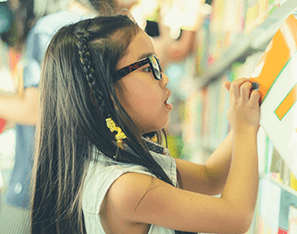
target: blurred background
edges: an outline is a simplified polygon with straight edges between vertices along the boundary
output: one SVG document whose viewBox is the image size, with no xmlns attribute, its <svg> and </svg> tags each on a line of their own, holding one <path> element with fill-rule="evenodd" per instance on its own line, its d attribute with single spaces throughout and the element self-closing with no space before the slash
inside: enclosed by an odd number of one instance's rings
<svg viewBox="0 0 297 234">
<path fill-rule="evenodd" d="M 230 129 L 226 116 L 229 102 L 228 92 L 223 87 L 224 81 L 232 81 L 240 77 L 249 77 L 254 69 L 271 39 L 286 18 L 291 14 L 295 14 L 297 7 L 297 0 L 109 0 L 91 0 L 92 6 L 102 14 L 119 11 L 125 8 L 130 12 L 141 27 L 151 36 L 163 68 L 170 80 L 168 87 L 173 92 L 169 101 L 174 107 L 166 131 L 168 135 L 168 144 L 171 155 L 202 164 L 218 146 L 227 135 Z M 264 130 L 260 128 L 258 139 L 259 143 L 259 164 L 261 179 L 258 202 L 254 222 L 248 234 L 288 233 L 297 234 L 297 181 L 275 148 Z M 26 60 L 24 53 L 26 37 L 37 20 L 44 15 L 45 6 L 37 0 L 16 0 L 6 1 L 0 0 L 0 97 L 22 95 L 23 89 L 22 71 Z M 16 131 L 14 123 L 3 119 L 0 114 L 0 192 L 1 196 L 0 219 L 5 215 L 5 195 L 14 165 Z M 22 187 L 15 187 L 16 193 Z M 7 233 L 2 231 L 0 226 L 0 233 Z"/>
</svg>

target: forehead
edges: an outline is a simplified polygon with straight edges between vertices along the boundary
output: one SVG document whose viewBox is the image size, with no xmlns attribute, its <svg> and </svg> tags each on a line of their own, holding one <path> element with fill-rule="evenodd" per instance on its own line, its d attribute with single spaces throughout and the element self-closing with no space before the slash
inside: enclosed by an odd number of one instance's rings
<svg viewBox="0 0 297 234">
<path fill-rule="evenodd" d="M 151 38 L 142 30 L 140 30 L 132 40 L 129 46 L 128 45 L 127 51 L 125 55 L 119 62 L 117 66 L 117 69 L 127 66 L 132 63 L 136 62 L 140 59 L 145 58 L 152 54 L 155 54 L 155 52 L 153 44 Z"/>
</svg>

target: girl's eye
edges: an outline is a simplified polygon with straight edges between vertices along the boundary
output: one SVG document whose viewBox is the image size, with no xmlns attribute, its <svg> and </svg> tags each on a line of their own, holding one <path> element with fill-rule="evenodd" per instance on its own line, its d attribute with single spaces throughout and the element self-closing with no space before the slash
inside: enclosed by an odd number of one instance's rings
<svg viewBox="0 0 297 234">
<path fill-rule="evenodd" d="M 143 69 L 145 72 L 152 72 L 151 66 L 149 66 Z"/>
</svg>

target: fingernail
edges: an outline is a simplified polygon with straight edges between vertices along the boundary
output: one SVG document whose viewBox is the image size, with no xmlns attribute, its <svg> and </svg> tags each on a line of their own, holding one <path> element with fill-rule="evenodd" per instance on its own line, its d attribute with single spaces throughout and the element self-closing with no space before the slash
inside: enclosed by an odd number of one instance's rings
<svg viewBox="0 0 297 234">
<path fill-rule="evenodd" d="M 259 90 L 259 86 L 260 86 L 258 83 L 254 82 L 252 82 L 252 90 Z"/>
</svg>

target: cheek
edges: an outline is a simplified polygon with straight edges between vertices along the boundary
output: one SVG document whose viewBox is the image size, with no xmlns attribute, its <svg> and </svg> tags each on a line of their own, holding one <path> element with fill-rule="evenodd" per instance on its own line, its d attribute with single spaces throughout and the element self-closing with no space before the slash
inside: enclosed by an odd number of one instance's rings
<svg viewBox="0 0 297 234">
<path fill-rule="evenodd" d="M 123 98 L 122 105 L 125 110 L 132 119 L 138 126 L 139 127 L 145 125 L 153 118 L 160 115 L 160 99 L 150 95 L 146 95 L 150 93 L 141 92 L 143 93 L 138 92 L 134 92 L 134 94 L 132 95 L 127 95 L 126 98 Z"/>
<path fill-rule="evenodd" d="M 126 84 L 120 87 L 123 87 L 121 94 L 122 99 L 121 103 L 126 111 L 129 112 L 141 114 L 141 112 L 154 111 L 160 104 L 162 99 L 161 98 L 161 92 L 157 89 L 159 88 L 154 86 L 148 82 L 138 81 L 137 79 L 133 79 L 133 80 L 134 82 L 128 85 Z M 132 80 L 132 79 L 127 80 L 129 81 Z"/>
<path fill-rule="evenodd" d="M 156 109 L 159 105 L 160 99 L 159 99 L 155 96 L 149 96 L 139 95 L 135 95 L 135 99 L 134 97 L 133 100 L 131 100 L 136 108 L 137 109 L 141 108 L 142 109 L 147 109 L 151 111 Z"/>
<path fill-rule="evenodd" d="M 154 115 L 155 112 L 160 108 L 159 99 L 155 97 L 153 97 L 149 95 L 145 95 L 145 93 L 135 93 L 132 95 L 130 95 L 123 100 L 123 104 L 122 104 L 124 108 L 130 116 L 134 119 L 146 117 L 150 115 Z"/>
<path fill-rule="evenodd" d="M 163 92 L 155 86 L 152 87 L 149 85 L 136 86 L 135 84 L 122 89 L 122 92 L 117 92 L 118 97 L 123 107 L 127 113 L 132 119 L 137 126 L 144 132 L 155 131 L 164 127 L 164 126 L 168 121 L 167 111 L 164 105 L 165 105 L 163 101 L 164 97 Z"/>
</svg>

